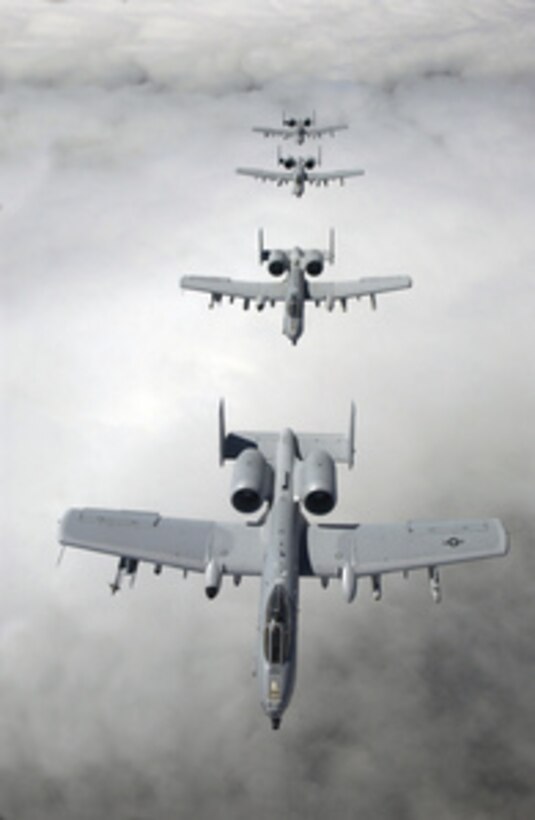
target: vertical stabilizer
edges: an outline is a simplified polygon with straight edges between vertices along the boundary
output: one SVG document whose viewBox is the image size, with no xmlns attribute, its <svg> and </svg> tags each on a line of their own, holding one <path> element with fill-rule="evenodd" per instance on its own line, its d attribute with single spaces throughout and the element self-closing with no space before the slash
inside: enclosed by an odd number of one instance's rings
<svg viewBox="0 0 535 820">
<path fill-rule="evenodd" d="M 225 402 L 222 397 L 219 402 L 218 412 L 219 428 L 219 463 L 221 467 L 224 463 L 225 457 L 225 441 L 226 437 L 225 424 Z"/>
</svg>

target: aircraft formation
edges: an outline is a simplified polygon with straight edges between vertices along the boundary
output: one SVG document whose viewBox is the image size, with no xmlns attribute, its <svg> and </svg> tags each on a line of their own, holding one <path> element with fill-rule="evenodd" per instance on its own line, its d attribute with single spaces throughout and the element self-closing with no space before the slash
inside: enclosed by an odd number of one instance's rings
<svg viewBox="0 0 535 820">
<path fill-rule="evenodd" d="M 259 684 L 261 705 L 273 729 L 278 729 L 293 692 L 296 670 L 300 578 L 317 578 L 323 587 L 336 580 L 347 603 L 354 600 L 360 578 L 369 578 L 374 599 L 382 598 L 382 575 L 421 569 L 427 572 L 432 597 L 437 603 L 441 597 L 439 566 L 506 555 L 509 538 L 499 518 L 411 521 L 395 524 L 313 523 L 308 516 L 326 516 L 337 504 L 337 464 L 354 465 L 356 407 L 351 405 L 348 431 L 344 434 L 304 433 L 285 428 L 278 432 L 251 430 L 227 432 L 224 401 L 219 405 L 219 461 L 234 461 L 229 499 L 234 509 L 250 518 L 243 524 L 194 519 L 162 517 L 159 513 L 92 508 L 71 508 L 61 519 L 58 538 L 61 544 L 114 555 L 118 558 L 117 570 L 110 587 L 116 594 L 126 576 L 133 582 L 141 561 L 151 564 L 158 575 L 165 566 L 203 574 L 206 595 L 210 600 L 218 596 L 224 577 L 229 575 L 237 586 L 245 575 L 261 578 L 256 655 L 256 674 Z M 279 281 L 265 284 L 210 277 L 183 277 L 182 288 L 210 292 L 213 301 L 241 299 L 247 308 L 252 301 L 259 310 L 280 301 L 284 304 L 283 333 L 295 344 L 304 330 L 304 303 L 325 303 L 330 311 L 337 301 L 344 307 L 348 299 L 369 297 L 374 305 L 377 294 L 411 287 L 409 277 L 383 277 L 322 284 L 315 281 L 327 263 L 334 263 L 334 233 L 331 229 L 327 250 L 267 250 L 262 230 L 259 235 L 259 259 Z M 254 128 L 262 133 L 303 143 L 306 139 L 334 133 L 347 125 L 315 127 L 315 116 L 300 120 L 283 116 L 283 129 Z"/>
<path fill-rule="evenodd" d="M 228 297 L 229 301 L 242 300 L 244 309 L 248 309 L 252 302 L 260 312 L 266 305 L 273 306 L 279 302 L 283 304 L 283 333 L 295 346 L 304 331 L 304 312 L 306 303 L 311 302 L 316 306 L 324 304 L 330 312 L 338 302 L 345 312 L 348 300 L 369 297 L 372 308 L 376 308 L 376 295 L 412 287 L 411 279 L 406 276 L 370 277 L 352 281 L 325 283 L 315 281 L 323 272 L 326 263 L 333 264 L 335 259 L 334 242 L 334 232 L 331 228 L 329 236 L 329 246 L 327 250 L 304 250 L 298 247 L 289 250 L 265 249 L 263 229 L 259 231 L 259 264 L 266 263 L 268 272 L 279 281 L 262 283 L 218 277 L 183 276 L 180 283 L 183 289 L 210 293 L 210 307 Z"/>
</svg>

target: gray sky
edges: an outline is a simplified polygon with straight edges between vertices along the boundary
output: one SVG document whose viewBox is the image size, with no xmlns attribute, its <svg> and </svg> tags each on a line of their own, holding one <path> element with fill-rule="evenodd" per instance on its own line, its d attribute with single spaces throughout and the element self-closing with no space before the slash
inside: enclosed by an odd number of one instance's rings
<svg viewBox="0 0 535 820">
<path fill-rule="evenodd" d="M 533 618 L 534 363 L 533 105 L 535 13 L 530 2 L 449 3 L 441 12 L 431 0 L 399 3 L 214 1 L 209 13 L 194 2 L 0 1 L 0 249 L 2 285 L 2 590 L 0 608 L 0 817 L 11 818 L 156 820 L 179 817 L 406 818 L 524 818 L 534 813 Z M 393 521 L 411 517 L 500 515 L 512 534 L 512 553 L 507 559 L 443 572 L 444 604 L 433 606 L 424 575 L 386 579 L 384 600 L 375 605 L 364 582 L 354 605 L 347 608 L 335 584 L 327 592 L 303 583 L 297 689 L 280 733 L 274 735 L 261 712 L 252 669 L 258 584 L 226 585 L 214 604 L 206 601 L 200 579 L 140 571 L 135 590 L 110 599 L 114 561 L 73 551 L 56 570 L 56 521 L 66 507 L 82 504 L 158 510 L 166 514 L 237 519 L 228 502 L 228 471 L 217 468 L 215 407 L 226 396 L 229 426 L 345 431 L 351 398 L 358 406 L 356 470 L 340 476 L 340 503 L 330 520 Z M 281 334 L 281 312 L 206 311 L 206 299 L 177 290 L 182 273 L 260 277 L 254 239 L 261 224 L 271 245 L 323 247 L 331 224 L 337 229 L 337 261 L 324 278 L 409 274 L 414 290 L 383 297 L 375 314 L 362 302 L 345 313 L 308 310 L 306 333 L 295 350 Z M 286 191 L 234 176 L 236 164 L 272 165 L 276 143 L 254 137 L 249 126 L 278 123 L 281 109 L 351 124 L 351 130 L 324 142 L 324 167 L 364 167 L 367 175 L 340 188 L 312 190 L 299 202 Z"/>
</svg>

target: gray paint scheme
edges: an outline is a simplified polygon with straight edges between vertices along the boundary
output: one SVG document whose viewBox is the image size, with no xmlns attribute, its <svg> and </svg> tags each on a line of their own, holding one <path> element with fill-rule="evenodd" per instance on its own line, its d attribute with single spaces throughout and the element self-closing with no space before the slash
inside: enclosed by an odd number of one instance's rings
<svg viewBox="0 0 535 820">
<path fill-rule="evenodd" d="M 236 168 L 236 173 L 264 181 L 271 181 L 276 183 L 279 187 L 288 184 L 293 184 L 292 193 L 297 197 L 304 195 L 306 182 L 317 186 L 323 185 L 327 186 L 330 182 L 338 181 L 342 186 L 347 178 L 364 175 L 365 171 L 361 169 L 339 170 L 324 172 L 314 171 L 314 167 L 318 164 L 318 160 L 312 157 L 290 157 L 283 158 L 279 157 L 279 162 L 289 170 L 282 171 L 271 171 L 263 169 L 243 167 Z"/>
<path fill-rule="evenodd" d="M 243 524 L 161 517 L 158 513 L 95 509 L 70 509 L 60 522 L 59 543 L 119 556 L 119 566 L 111 591 L 119 590 L 124 573 L 135 577 L 139 561 L 150 562 L 158 573 L 164 565 L 205 574 L 206 595 L 215 598 L 224 575 L 231 575 L 237 583 L 244 576 L 261 576 L 261 586 L 257 640 L 257 673 L 263 710 L 277 729 L 294 689 L 296 667 L 299 577 L 317 577 L 325 587 L 331 578 L 339 579 L 347 602 L 354 600 L 359 577 L 370 576 L 374 598 L 381 597 L 381 575 L 387 573 L 427 568 L 434 600 L 440 600 L 438 566 L 504 555 L 508 549 L 508 537 L 499 519 L 475 519 L 443 521 L 416 521 L 386 525 L 346 524 L 311 525 L 301 509 L 306 503 L 303 476 L 308 458 L 327 458 L 353 466 L 355 409 L 352 404 L 348 435 L 300 434 L 286 428 L 279 434 L 250 431 L 226 433 L 223 402 L 220 406 L 220 461 L 235 460 L 254 451 L 261 452 L 274 476 L 261 519 Z"/>
<path fill-rule="evenodd" d="M 333 125 L 318 127 L 315 124 L 315 113 L 310 117 L 302 118 L 286 117 L 283 113 L 282 122 L 282 127 L 253 127 L 253 131 L 261 134 L 265 137 L 279 137 L 283 139 L 295 139 L 298 144 L 303 144 L 307 138 L 320 138 L 325 135 L 335 136 L 336 132 L 349 128 L 346 124 Z"/>
<path fill-rule="evenodd" d="M 244 309 L 248 309 L 252 302 L 260 312 L 267 305 L 273 306 L 278 302 L 284 303 L 283 334 L 295 345 L 303 333 L 305 325 L 305 302 L 313 302 L 317 307 L 324 303 L 327 310 L 332 311 L 337 302 L 346 310 L 348 299 L 369 297 L 373 308 L 376 308 L 376 295 L 412 287 L 412 280 L 407 276 L 369 277 L 353 280 L 333 282 L 318 282 L 314 279 L 322 273 L 326 262 L 334 263 L 334 232 L 330 231 L 330 246 L 328 250 L 304 250 L 298 247 L 288 250 L 268 250 L 264 248 L 263 232 L 259 231 L 260 263 L 266 262 L 269 272 L 276 264 L 278 273 L 272 275 L 281 276 L 280 281 L 259 283 L 221 277 L 183 276 L 180 282 L 182 289 L 205 292 L 211 295 L 210 308 L 227 296 L 232 303 L 236 299 L 242 299 Z M 314 273 L 309 272 L 312 265 Z"/>
</svg>

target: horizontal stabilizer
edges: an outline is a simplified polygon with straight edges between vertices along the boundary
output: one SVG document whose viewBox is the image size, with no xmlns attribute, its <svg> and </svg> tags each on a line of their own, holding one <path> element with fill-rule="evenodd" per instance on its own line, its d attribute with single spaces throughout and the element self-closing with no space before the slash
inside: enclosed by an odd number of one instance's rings
<svg viewBox="0 0 535 820">
<path fill-rule="evenodd" d="M 239 431 L 226 433 L 225 423 L 224 403 L 221 399 L 219 407 L 219 422 L 220 462 L 236 459 L 243 450 L 252 447 L 260 450 L 266 459 L 271 462 L 275 460 L 280 434 L 272 432 L 252 431 Z M 294 433 L 296 440 L 299 458 L 305 459 L 310 452 L 318 449 L 325 450 L 337 463 L 346 463 L 351 468 L 354 462 L 355 443 L 354 445 L 356 409 L 354 403 L 351 403 L 349 428 L 348 434 Z"/>
</svg>

